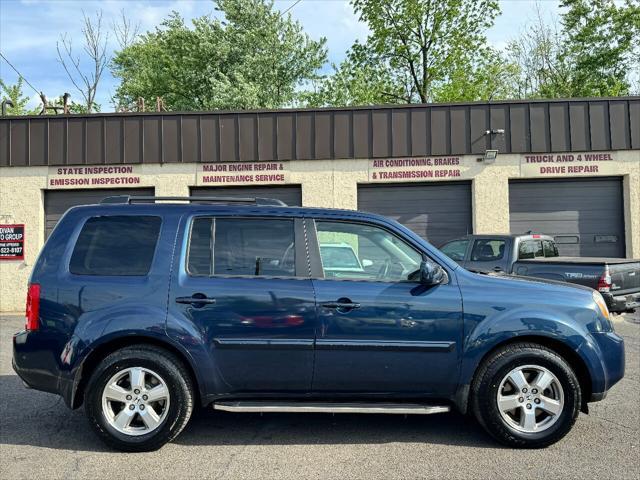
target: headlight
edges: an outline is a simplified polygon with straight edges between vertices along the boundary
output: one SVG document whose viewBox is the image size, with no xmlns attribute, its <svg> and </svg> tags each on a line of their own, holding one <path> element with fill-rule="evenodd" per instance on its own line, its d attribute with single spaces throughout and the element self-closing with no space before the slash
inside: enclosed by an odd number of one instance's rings
<svg viewBox="0 0 640 480">
<path fill-rule="evenodd" d="M 594 301 L 599 308 L 602 315 L 606 320 L 608 325 L 607 326 L 607 330 L 612 330 L 612 327 L 610 319 L 610 314 L 608 308 L 604 299 L 601 294 L 597 291 L 593 291 L 593 297 Z"/>
</svg>

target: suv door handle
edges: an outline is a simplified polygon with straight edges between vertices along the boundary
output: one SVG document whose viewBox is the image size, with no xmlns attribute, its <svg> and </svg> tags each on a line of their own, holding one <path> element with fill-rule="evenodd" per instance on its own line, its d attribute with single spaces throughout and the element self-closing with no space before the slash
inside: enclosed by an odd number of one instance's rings
<svg viewBox="0 0 640 480">
<path fill-rule="evenodd" d="M 493 268 L 493 271 L 497 272 L 501 272 L 504 270 L 501 267 L 497 266 Z"/>
<path fill-rule="evenodd" d="M 325 302 L 321 303 L 321 307 L 332 309 L 357 309 L 361 307 L 361 303 L 335 301 L 337 302 Z"/>
<path fill-rule="evenodd" d="M 209 298 L 202 294 L 195 294 L 190 297 L 176 297 L 175 302 L 181 304 L 215 304 L 217 300 L 213 298 Z"/>
</svg>

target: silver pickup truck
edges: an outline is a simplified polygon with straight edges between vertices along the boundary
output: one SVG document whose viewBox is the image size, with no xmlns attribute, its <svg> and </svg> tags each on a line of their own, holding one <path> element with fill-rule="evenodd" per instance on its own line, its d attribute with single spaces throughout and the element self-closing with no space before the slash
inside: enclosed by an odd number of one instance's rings
<svg viewBox="0 0 640 480">
<path fill-rule="evenodd" d="M 441 247 L 441 251 L 468 270 L 484 273 L 502 273 L 555 280 L 584 285 L 599 291 L 605 299 L 610 311 L 620 313 L 640 307 L 640 260 L 634 259 L 587 257 L 560 257 L 553 237 L 539 234 L 527 235 L 468 235 L 448 242 Z"/>
</svg>

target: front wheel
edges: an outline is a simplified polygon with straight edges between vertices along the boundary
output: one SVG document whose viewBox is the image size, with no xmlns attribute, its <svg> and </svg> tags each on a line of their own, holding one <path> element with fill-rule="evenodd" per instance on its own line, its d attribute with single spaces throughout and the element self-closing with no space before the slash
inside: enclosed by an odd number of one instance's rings
<svg viewBox="0 0 640 480">
<path fill-rule="evenodd" d="M 148 451 L 157 449 L 177 436 L 187 424 L 193 408 L 193 390 L 189 374 L 180 361 L 168 352 L 152 346 L 135 346 L 121 349 L 104 358 L 92 374 L 86 390 L 85 410 L 93 428 L 104 442 L 117 449 L 127 451 Z"/>
<path fill-rule="evenodd" d="M 570 431 L 578 415 L 581 402 L 581 391 L 577 377 L 566 361 L 554 351 L 537 344 L 522 343 L 507 346 L 495 352 L 481 366 L 472 384 L 472 406 L 474 414 L 482 426 L 498 441 L 509 446 L 527 448 L 538 448 L 547 446 L 561 439 Z"/>
</svg>

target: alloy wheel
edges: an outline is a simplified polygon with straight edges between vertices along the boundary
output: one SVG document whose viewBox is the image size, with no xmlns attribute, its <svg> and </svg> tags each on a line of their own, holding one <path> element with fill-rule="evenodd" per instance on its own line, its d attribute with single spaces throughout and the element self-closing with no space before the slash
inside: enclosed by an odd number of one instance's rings
<svg viewBox="0 0 640 480">
<path fill-rule="evenodd" d="M 520 432 L 527 433 L 537 433 L 547 430 L 557 422 L 561 415 L 564 405 L 564 393 L 560 381 L 552 372 L 542 366 L 534 365 L 524 365 L 511 370 L 502 380 L 498 389 L 497 398 L 498 409 L 502 418 L 508 426 Z"/>
<path fill-rule="evenodd" d="M 166 382 L 156 373 L 150 369 L 139 367 L 131 367 L 118 372 L 107 382 L 102 394 L 102 407 L 103 413 L 109 425 L 119 432 L 128 435 L 136 436 L 150 433 L 160 427 L 167 415 L 170 402 L 170 394 Z"/>
</svg>

